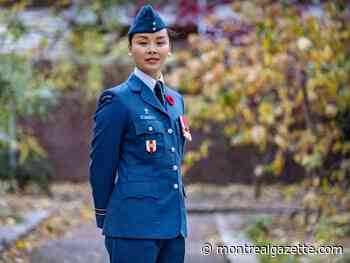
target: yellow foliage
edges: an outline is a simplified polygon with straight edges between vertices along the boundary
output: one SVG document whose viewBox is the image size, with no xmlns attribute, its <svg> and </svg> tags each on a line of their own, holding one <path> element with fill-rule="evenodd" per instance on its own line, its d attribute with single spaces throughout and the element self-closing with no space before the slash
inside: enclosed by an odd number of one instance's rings
<svg viewBox="0 0 350 263">
<path fill-rule="evenodd" d="M 254 126 L 250 131 L 251 137 L 254 142 L 258 144 L 259 144 L 266 139 L 266 131 L 265 127 L 261 126 Z"/>
<path fill-rule="evenodd" d="M 46 151 L 41 147 L 34 136 L 26 135 L 22 135 L 22 142 L 20 145 L 19 154 L 20 152 L 19 158 L 19 162 L 23 164 L 28 157 L 30 153 L 30 152 L 34 152 L 34 153 L 39 155 L 40 157 L 44 157 L 44 159 L 47 155 Z"/>
<path fill-rule="evenodd" d="M 275 118 L 274 113 L 273 106 L 272 104 L 263 102 L 263 103 L 260 104 L 259 109 L 259 119 L 262 123 L 273 124 Z"/>
<path fill-rule="evenodd" d="M 275 175 L 281 174 L 281 173 L 283 170 L 285 162 L 282 151 L 278 151 L 273 162 L 272 163 L 272 170 Z"/>
<path fill-rule="evenodd" d="M 24 250 L 30 248 L 30 243 L 27 241 L 19 240 L 17 241 L 16 241 L 15 245 L 17 249 L 22 250 Z"/>
<path fill-rule="evenodd" d="M 251 122 L 255 119 L 253 114 L 251 110 L 247 107 L 246 106 L 242 106 L 240 109 L 242 115 L 245 119 L 247 122 Z"/>
<path fill-rule="evenodd" d="M 264 151 L 271 144 L 278 147 L 274 161 L 263 166 L 275 174 L 280 174 L 284 168 L 285 162 L 283 153 L 290 153 L 292 158 L 309 172 L 315 173 L 324 168 L 324 163 L 330 153 L 336 152 L 341 161 L 350 153 L 350 142 L 343 139 L 343 131 L 337 120 L 339 113 L 350 108 L 350 69 L 349 56 L 350 30 L 348 12 L 339 11 L 336 4 L 329 2 L 320 4 L 325 13 L 319 18 L 307 13 L 303 13 L 292 5 L 285 8 L 281 2 L 262 1 L 243 1 L 232 4 L 232 8 L 242 16 L 242 23 L 253 25 L 254 30 L 240 36 L 242 45 L 231 44 L 229 39 L 214 40 L 204 35 L 190 36 L 189 42 L 196 49 L 191 58 L 187 56 L 182 78 L 188 87 L 185 91 L 194 94 L 195 91 L 205 110 L 196 112 L 198 118 L 203 120 L 201 125 L 206 126 L 209 119 L 223 124 L 225 133 L 231 140 L 232 145 L 240 145 L 252 143 Z M 332 187 L 327 180 L 314 186 L 329 194 Z M 330 210 L 318 195 L 314 193 L 314 203 L 308 202 L 314 207 L 324 206 L 324 208 Z M 234 35 L 238 26 L 234 27 L 225 25 L 225 31 Z M 209 20 L 212 25 L 218 25 L 212 15 Z M 334 170 L 341 171 L 347 168 L 335 166 Z M 234 94 L 229 91 L 234 90 Z"/>
</svg>

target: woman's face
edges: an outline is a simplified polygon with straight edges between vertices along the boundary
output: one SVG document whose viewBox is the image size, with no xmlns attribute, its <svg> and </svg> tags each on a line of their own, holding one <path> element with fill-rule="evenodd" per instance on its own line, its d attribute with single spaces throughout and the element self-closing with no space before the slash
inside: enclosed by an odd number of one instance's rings
<svg viewBox="0 0 350 263">
<path fill-rule="evenodd" d="M 144 72 L 149 75 L 156 79 L 158 78 L 167 56 L 170 51 L 170 43 L 168 34 L 166 28 L 154 33 L 135 33 L 132 38 L 131 45 L 129 48 L 129 52 L 131 53 L 137 67 Z"/>
</svg>

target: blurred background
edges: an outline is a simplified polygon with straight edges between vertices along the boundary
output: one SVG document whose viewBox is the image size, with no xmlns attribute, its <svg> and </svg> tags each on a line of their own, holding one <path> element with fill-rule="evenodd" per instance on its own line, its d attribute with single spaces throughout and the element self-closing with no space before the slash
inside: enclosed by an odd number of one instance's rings
<svg viewBox="0 0 350 263">
<path fill-rule="evenodd" d="M 0 0 L 0 260 L 7 262 L 87 262 L 107 262 L 100 233 L 96 231 L 88 175 L 89 154 L 96 101 L 101 91 L 123 82 L 133 70 L 133 62 L 127 54 L 127 30 L 139 8 L 146 3 L 151 3 L 171 29 L 172 53 L 163 72 L 167 84 L 184 95 L 194 141 L 187 144 L 187 152 L 182 168 L 187 195 L 190 235 L 187 243 L 186 262 L 349 262 L 350 234 L 350 3 L 345 0 L 334 1 L 260 0 L 249 1 L 207 0 L 140 1 L 106 0 L 60 0 L 54 1 L 36 0 L 10 1 Z M 200 249 L 205 242 L 220 244 L 290 245 L 307 243 L 315 246 L 336 245 L 343 251 L 337 255 L 269 255 L 202 255 Z"/>
</svg>

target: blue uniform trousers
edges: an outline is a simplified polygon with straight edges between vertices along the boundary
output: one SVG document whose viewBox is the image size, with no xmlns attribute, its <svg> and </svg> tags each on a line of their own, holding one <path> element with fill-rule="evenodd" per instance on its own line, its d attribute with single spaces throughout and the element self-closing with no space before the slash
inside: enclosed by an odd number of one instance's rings
<svg viewBox="0 0 350 263">
<path fill-rule="evenodd" d="M 185 247 L 185 239 L 181 234 L 175 238 L 169 239 L 142 239 L 124 238 L 105 236 L 105 245 L 109 255 L 110 263 L 184 263 Z"/>
</svg>

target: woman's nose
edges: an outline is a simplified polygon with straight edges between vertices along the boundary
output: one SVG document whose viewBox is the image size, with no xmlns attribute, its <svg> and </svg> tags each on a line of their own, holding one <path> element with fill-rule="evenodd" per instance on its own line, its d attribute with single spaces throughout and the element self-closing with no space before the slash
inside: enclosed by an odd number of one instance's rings
<svg viewBox="0 0 350 263">
<path fill-rule="evenodd" d="M 148 53 L 156 53 L 157 51 L 156 46 L 154 44 L 150 44 L 147 50 Z"/>
</svg>

